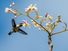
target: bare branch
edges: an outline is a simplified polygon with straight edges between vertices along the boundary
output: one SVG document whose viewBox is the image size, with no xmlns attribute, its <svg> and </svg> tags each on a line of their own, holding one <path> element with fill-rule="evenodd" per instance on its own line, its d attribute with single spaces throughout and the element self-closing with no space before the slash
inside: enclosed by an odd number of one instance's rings
<svg viewBox="0 0 68 51">
<path fill-rule="evenodd" d="M 68 31 L 68 28 L 67 30 L 63 30 L 55 33 L 52 33 L 51 36 L 54 35 L 61 33 Z"/>
</svg>

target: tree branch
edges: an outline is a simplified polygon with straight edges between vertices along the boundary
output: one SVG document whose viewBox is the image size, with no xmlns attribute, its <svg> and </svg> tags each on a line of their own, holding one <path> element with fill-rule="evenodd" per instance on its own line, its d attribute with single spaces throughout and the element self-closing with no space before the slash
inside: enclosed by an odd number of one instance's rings
<svg viewBox="0 0 68 51">
<path fill-rule="evenodd" d="M 35 22 L 41 27 L 44 29 L 42 30 L 44 30 L 50 35 L 51 35 L 49 31 L 47 29 L 46 31 L 46 27 L 45 29 L 41 24 L 38 23 L 32 18 L 28 15 L 26 16 Z"/>
<path fill-rule="evenodd" d="M 51 36 L 54 35 L 65 32 L 66 31 L 68 31 L 68 28 L 67 30 L 63 30 L 55 33 L 52 33 Z"/>
<path fill-rule="evenodd" d="M 64 26 L 64 29 L 61 31 L 54 33 L 51 34 L 51 37 L 52 35 L 58 34 L 63 32 L 68 31 L 68 29 L 67 29 L 67 24 L 66 23 L 60 20 L 60 23 L 63 23 L 65 26 Z M 54 25 L 54 28 L 53 29 L 55 28 L 55 25 Z M 55 24 L 55 23 L 54 23 Z"/>
</svg>

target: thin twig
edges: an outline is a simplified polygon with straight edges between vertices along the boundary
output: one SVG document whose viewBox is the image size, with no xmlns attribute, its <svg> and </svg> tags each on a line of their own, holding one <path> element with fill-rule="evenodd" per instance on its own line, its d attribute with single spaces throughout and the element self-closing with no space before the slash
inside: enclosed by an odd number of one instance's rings
<svg viewBox="0 0 68 51">
<path fill-rule="evenodd" d="M 63 30 L 55 33 L 52 33 L 51 36 L 54 35 L 61 33 L 68 31 L 68 28 L 67 30 Z"/>
</svg>

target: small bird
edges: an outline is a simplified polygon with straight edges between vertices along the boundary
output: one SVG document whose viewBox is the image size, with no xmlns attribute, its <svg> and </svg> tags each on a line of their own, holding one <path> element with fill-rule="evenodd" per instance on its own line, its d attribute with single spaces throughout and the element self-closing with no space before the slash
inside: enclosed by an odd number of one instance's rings
<svg viewBox="0 0 68 51">
<path fill-rule="evenodd" d="M 14 19 L 12 19 L 12 31 L 11 31 L 7 34 L 10 35 L 13 33 L 19 32 L 25 35 L 27 35 L 27 33 L 21 29 L 20 28 L 22 25 L 22 23 L 21 23 L 17 25 L 16 24 Z"/>
</svg>

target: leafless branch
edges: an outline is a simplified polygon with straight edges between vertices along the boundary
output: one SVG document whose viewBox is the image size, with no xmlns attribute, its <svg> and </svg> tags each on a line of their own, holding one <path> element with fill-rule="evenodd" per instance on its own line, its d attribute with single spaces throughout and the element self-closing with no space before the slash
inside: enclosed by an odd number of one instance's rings
<svg viewBox="0 0 68 51">
<path fill-rule="evenodd" d="M 54 35 L 61 33 L 68 31 L 68 28 L 67 30 L 63 30 L 55 33 L 52 33 L 51 36 Z"/>
</svg>

